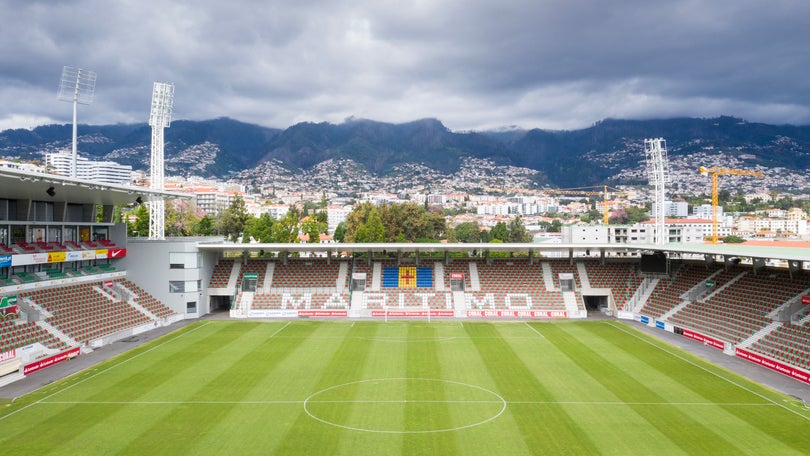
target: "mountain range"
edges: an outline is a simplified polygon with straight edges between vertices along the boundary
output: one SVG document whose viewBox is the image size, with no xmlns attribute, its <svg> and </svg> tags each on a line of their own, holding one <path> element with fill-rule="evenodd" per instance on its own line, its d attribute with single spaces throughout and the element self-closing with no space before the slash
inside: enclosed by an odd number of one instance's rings
<svg viewBox="0 0 810 456">
<path fill-rule="evenodd" d="M 224 178 L 272 160 L 291 170 L 307 170 L 329 160 L 350 159 L 377 175 L 386 175 L 398 165 L 416 163 L 438 171 L 449 173 L 457 171 L 466 158 L 488 159 L 493 164 L 536 169 L 539 183 L 563 187 L 595 185 L 607 182 L 614 184 L 635 183 L 633 175 L 623 175 L 624 170 L 644 166 L 644 138 L 664 137 L 670 158 L 720 153 L 744 159 L 746 165 L 783 169 L 803 173 L 810 167 L 810 126 L 773 125 L 749 122 L 733 117 L 685 118 L 654 120 L 627 120 L 607 119 L 580 130 L 554 131 L 537 129 L 478 132 L 457 132 L 449 130 L 437 119 L 425 119 L 398 124 L 351 118 L 340 124 L 322 123 L 300 123 L 283 130 L 264 127 L 226 118 L 201 121 L 175 121 L 165 132 L 166 174 L 195 175 Z M 93 160 L 113 160 L 137 169 L 148 169 L 151 128 L 145 124 L 79 125 L 79 153 Z M 42 126 L 29 130 L 20 129 L 0 131 L 0 153 L 8 159 L 43 160 L 43 153 L 70 149 L 71 124 Z"/>
</svg>

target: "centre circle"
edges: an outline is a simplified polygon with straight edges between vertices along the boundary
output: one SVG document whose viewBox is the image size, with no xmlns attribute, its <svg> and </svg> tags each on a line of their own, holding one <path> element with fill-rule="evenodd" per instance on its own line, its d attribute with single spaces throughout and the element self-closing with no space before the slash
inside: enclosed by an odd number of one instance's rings
<svg viewBox="0 0 810 456">
<path fill-rule="evenodd" d="M 380 378 L 356 381 L 332 386 L 316 392 L 306 398 L 303 405 L 306 413 L 312 418 L 322 423 L 349 430 L 378 433 L 405 434 L 449 432 L 482 425 L 497 418 L 506 410 L 507 404 L 504 398 L 495 392 L 479 386 L 448 380 L 424 378 Z"/>
</svg>

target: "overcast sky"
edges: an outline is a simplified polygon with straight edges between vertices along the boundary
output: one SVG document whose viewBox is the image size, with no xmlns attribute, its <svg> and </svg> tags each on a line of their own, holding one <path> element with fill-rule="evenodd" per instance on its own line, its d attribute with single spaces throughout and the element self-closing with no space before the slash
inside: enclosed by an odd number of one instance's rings
<svg viewBox="0 0 810 456">
<path fill-rule="evenodd" d="M 751 121 L 810 125 L 810 0 L 419 0 L 413 1 L 365 0 L 228 1 L 0 0 L 0 130 L 72 121 L 71 103 L 57 101 L 56 92 L 64 64 L 97 72 L 94 104 L 79 107 L 79 123 L 97 124 L 147 122 L 154 80 L 175 83 L 174 119 L 209 119 L 223 116 L 282 129 L 302 121 L 338 123 L 351 116 L 396 123 L 434 116 L 454 130 L 478 130 L 511 126 L 552 129 L 580 129 L 606 117 L 634 119 L 734 115 Z"/>
</svg>

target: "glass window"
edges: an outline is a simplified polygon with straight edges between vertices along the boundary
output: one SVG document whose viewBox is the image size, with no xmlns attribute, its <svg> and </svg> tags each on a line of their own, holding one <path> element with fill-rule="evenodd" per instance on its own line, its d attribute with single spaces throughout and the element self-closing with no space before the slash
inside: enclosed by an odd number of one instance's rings
<svg viewBox="0 0 810 456">
<path fill-rule="evenodd" d="M 198 254 L 195 252 L 169 252 L 169 260 L 171 269 L 193 269 L 198 268 Z"/>
</svg>

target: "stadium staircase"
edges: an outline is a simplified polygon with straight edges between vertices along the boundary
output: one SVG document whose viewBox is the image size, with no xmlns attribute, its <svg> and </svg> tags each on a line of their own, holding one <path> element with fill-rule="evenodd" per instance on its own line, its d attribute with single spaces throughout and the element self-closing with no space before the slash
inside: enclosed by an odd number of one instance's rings
<svg viewBox="0 0 810 456">
<path fill-rule="evenodd" d="M 552 291 L 555 289 L 554 284 L 553 269 L 552 271 L 551 265 L 547 262 L 542 262 L 543 277 L 544 283 L 547 291 Z"/>
<path fill-rule="evenodd" d="M 576 264 L 577 270 L 579 274 L 580 280 L 580 284 L 583 289 L 588 289 L 592 288 L 590 282 L 585 264 L 582 262 L 577 262 Z"/>
<path fill-rule="evenodd" d="M 673 315 L 683 309 L 690 304 L 690 300 L 683 300 L 683 301 L 659 317 L 658 320 L 662 321 L 666 321 Z"/>
<path fill-rule="evenodd" d="M 434 283 L 434 287 L 436 291 L 446 291 L 444 280 L 444 264 L 438 261 L 434 263 L 434 275 L 435 279 Z"/>
<path fill-rule="evenodd" d="M 568 313 L 569 317 L 573 317 L 577 315 L 581 315 L 582 310 L 578 302 L 577 295 L 575 292 L 563 292 L 562 295 L 565 308 Z M 584 311 L 585 315 L 587 315 L 587 311 Z"/>
<path fill-rule="evenodd" d="M 753 335 L 737 344 L 738 347 L 741 348 L 746 349 L 750 347 L 759 340 L 770 334 L 782 326 L 782 322 L 771 322 L 766 326 L 755 333 Z"/>
<path fill-rule="evenodd" d="M 481 291 L 480 282 L 478 271 L 477 263 L 473 261 L 469 262 L 470 291 Z"/>
<path fill-rule="evenodd" d="M 267 265 L 266 269 L 262 288 L 256 292 L 269 293 L 272 287 L 272 283 L 275 270 L 275 263 L 270 261 Z"/>
<path fill-rule="evenodd" d="M 645 277 L 640 285 L 628 302 L 633 303 L 632 308 L 627 310 L 634 313 L 639 313 L 659 284 L 660 279 L 652 277 Z"/>
<path fill-rule="evenodd" d="M 46 321 L 42 320 L 36 322 L 37 326 L 38 326 L 49 333 L 62 342 L 72 347 L 82 345 L 82 344 L 75 340 Z M 83 346 L 81 349 L 82 353 L 89 353 L 93 351 L 89 346 Z"/>
</svg>

